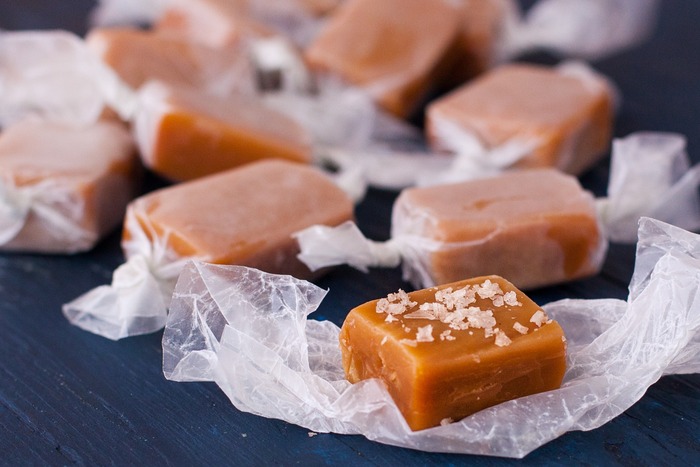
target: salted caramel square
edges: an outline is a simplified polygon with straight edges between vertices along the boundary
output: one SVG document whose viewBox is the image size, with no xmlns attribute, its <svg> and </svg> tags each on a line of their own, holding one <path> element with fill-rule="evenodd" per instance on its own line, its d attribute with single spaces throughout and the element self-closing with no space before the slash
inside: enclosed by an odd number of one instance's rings
<svg viewBox="0 0 700 467">
<path fill-rule="evenodd" d="M 139 108 L 134 121 L 134 130 L 144 164 L 153 171 L 169 179 L 177 181 L 189 180 L 226 170 L 259 160 L 273 158 L 308 164 L 312 158 L 311 137 L 302 127 L 289 117 L 266 106 L 258 98 L 242 94 L 234 94 L 224 97 L 217 97 L 188 88 L 163 85 L 162 83 L 151 83 L 141 89 Z"/>
<path fill-rule="evenodd" d="M 467 144 L 478 146 L 487 158 L 489 152 L 508 145 L 516 145 L 524 156 L 512 166 L 518 168 L 552 167 L 577 175 L 595 165 L 608 150 L 612 134 L 613 110 L 612 89 L 601 77 L 592 73 L 569 73 L 565 70 L 525 64 L 510 64 L 496 68 L 467 83 L 445 96 L 432 102 L 426 111 L 426 130 L 429 141 L 435 150 L 457 151 Z"/>
<path fill-rule="evenodd" d="M 366 89 L 384 109 L 400 117 L 405 117 L 413 111 L 435 81 L 445 72 L 445 68 L 452 58 L 453 49 L 460 27 L 460 9 L 455 3 L 444 0 L 348 0 L 333 12 L 324 28 L 306 50 L 305 56 L 312 68 L 338 76 L 350 84 Z"/>
<path fill-rule="evenodd" d="M 416 277 L 416 267 L 424 267 L 429 277 L 421 280 L 424 285 L 447 283 L 467 277 L 495 274 L 507 278 L 522 290 L 556 284 L 592 275 L 598 272 L 602 264 L 607 244 L 599 226 L 593 196 L 582 187 L 576 178 L 553 169 L 533 169 L 507 172 L 493 177 L 439 186 L 412 188 L 403 191 L 394 204 L 392 216 L 392 237 L 410 239 L 419 256 L 419 260 L 403 262 L 408 277 Z"/>
<path fill-rule="evenodd" d="M 353 204 L 349 197 L 323 173 L 314 167 L 284 161 L 268 160 L 254 163 L 218 174 L 168 187 L 143 196 L 130 203 L 126 218 L 122 245 L 127 257 L 143 248 L 138 238 L 145 234 L 155 250 L 175 258 L 195 257 L 211 263 L 243 265 L 278 274 L 288 274 L 302 278 L 313 277 L 307 267 L 296 258 L 300 248 L 291 234 L 315 224 L 334 226 L 353 218 Z"/>
<path fill-rule="evenodd" d="M 566 367 L 566 343 L 562 328 L 547 316 L 540 307 L 508 281 L 498 276 L 474 278 L 408 293 L 401 291 L 390 294 L 385 298 L 368 302 L 351 310 L 342 326 L 339 338 L 343 365 L 347 379 L 352 383 L 376 377 L 382 381 L 411 429 L 417 431 L 458 420 L 486 408 L 510 400 L 560 387 Z"/>
</svg>

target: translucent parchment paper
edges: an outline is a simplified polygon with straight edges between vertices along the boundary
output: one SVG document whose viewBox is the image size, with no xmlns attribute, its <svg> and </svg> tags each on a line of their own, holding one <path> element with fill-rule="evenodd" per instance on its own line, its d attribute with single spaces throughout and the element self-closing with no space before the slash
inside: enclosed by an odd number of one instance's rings
<svg viewBox="0 0 700 467">
<path fill-rule="evenodd" d="M 128 208 L 125 224 L 128 236 L 121 244 L 128 260 L 114 271 L 111 284 L 99 286 L 87 292 L 68 303 L 63 305 L 62 310 L 69 322 L 85 330 L 113 340 L 158 331 L 164 326 L 168 311 L 168 307 L 177 277 L 189 258 L 177 255 L 169 246 L 170 232 L 158 232 L 149 222 L 136 221 L 136 211 L 141 208 L 137 201 Z"/>
<path fill-rule="evenodd" d="M 353 385 L 344 380 L 338 343 L 338 327 L 331 323 L 306 319 L 326 293 L 312 284 L 286 276 L 276 276 L 243 267 L 188 263 L 177 283 L 163 339 L 165 377 L 177 381 L 215 381 L 238 409 L 267 417 L 285 420 L 318 432 L 358 434 L 383 443 L 429 451 L 520 457 L 568 431 L 595 429 L 620 414 L 640 399 L 649 386 L 665 374 L 700 372 L 700 236 L 646 217 L 640 224 L 637 264 L 628 301 L 612 299 L 559 301 L 545 306 L 547 313 L 562 325 L 568 340 L 568 368 L 561 388 L 500 404 L 448 425 L 412 433 L 383 385 L 373 378 Z"/>
</svg>

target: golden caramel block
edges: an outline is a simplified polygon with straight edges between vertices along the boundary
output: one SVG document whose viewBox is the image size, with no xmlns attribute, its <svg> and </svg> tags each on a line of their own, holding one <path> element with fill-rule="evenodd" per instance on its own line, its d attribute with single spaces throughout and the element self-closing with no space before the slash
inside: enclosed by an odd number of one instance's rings
<svg viewBox="0 0 700 467">
<path fill-rule="evenodd" d="M 134 123 L 136 137 L 144 164 L 154 171 L 172 180 L 188 180 L 225 170 L 262 159 L 276 158 L 303 163 L 311 162 L 311 138 L 303 128 L 290 118 L 267 107 L 257 98 L 241 94 L 232 95 L 224 98 L 211 96 L 194 90 L 151 83 L 142 89 L 141 104 Z"/>
<path fill-rule="evenodd" d="M 130 254 L 130 241 L 138 231 L 145 231 L 151 243 L 165 243 L 165 249 L 181 257 L 192 256 L 211 263 L 244 265 L 268 272 L 306 278 L 313 276 L 297 258 L 298 246 L 292 234 L 301 229 L 317 224 L 333 226 L 353 218 L 353 204 L 346 194 L 325 175 L 313 167 L 282 161 L 269 160 L 255 163 L 197 180 L 162 189 L 139 198 L 130 205 L 125 224 L 123 244 L 127 258 Z"/>
<path fill-rule="evenodd" d="M 254 37 L 266 37 L 272 35 L 271 30 L 250 17 L 247 0 L 173 0 L 169 2 L 165 13 L 155 27 L 158 33 L 174 36 L 197 42 L 216 48 L 224 48 L 239 43 L 247 38 Z"/>
<path fill-rule="evenodd" d="M 89 127 L 81 128 L 54 123 L 34 121 L 23 121 L 4 130 L 0 135 L 0 184 L 15 194 L 9 198 L 24 199 L 31 207 L 23 227 L 2 249 L 36 252 L 53 252 L 70 253 L 89 249 L 104 235 L 116 227 L 122 220 L 128 203 L 136 194 L 139 164 L 130 134 L 122 124 L 114 122 L 99 122 Z M 46 222 L 47 216 L 54 221 Z"/>
<path fill-rule="evenodd" d="M 500 67 L 464 85 L 446 96 L 428 105 L 426 123 L 428 137 L 436 149 L 454 149 L 456 137 L 458 145 L 466 141 L 475 140 L 488 151 L 503 145 L 517 143 L 527 150 L 525 157 L 514 165 L 520 168 L 543 167 L 555 167 L 568 173 L 579 174 L 592 166 L 605 154 L 611 139 L 613 112 L 611 90 L 603 79 L 591 73 L 584 77 L 565 73 L 560 70 L 531 65 L 513 64 Z"/>
<path fill-rule="evenodd" d="M 337 75 L 351 84 L 365 88 L 384 109 L 398 116 L 408 116 L 425 96 L 431 86 L 446 70 L 450 63 L 461 24 L 460 11 L 456 4 L 445 0 L 347 0 L 332 14 L 323 30 L 306 51 L 306 59 L 313 68 Z"/>
<path fill-rule="evenodd" d="M 158 80 L 172 85 L 189 86 L 221 95 L 227 94 L 232 90 L 253 93 L 255 88 L 253 71 L 249 63 L 246 51 L 241 47 L 229 47 L 222 49 L 216 49 L 178 37 L 164 35 L 136 29 L 120 28 L 104 28 L 92 30 L 88 35 L 86 41 L 88 47 L 119 75 L 122 80 L 136 90 L 149 80 Z"/>
<path fill-rule="evenodd" d="M 559 388 L 566 368 L 566 345 L 563 331 L 557 323 L 549 319 L 541 308 L 509 282 L 499 276 L 486 276 L 407 293 L 400 291 L 383 299 L 371 301 L 351 310 L 342 326 L 339 339 L 346 378 L 352 383 L 371 378 L 381 379 L 412 430 L 419 430 L 458 420 L 485 408 L 513 399 Z"/>
<path fill-rule="evenodd" d="M 494 177 L 447 185 L 403 190 L 393 208 L 392 237 L 413 236 L 424 239 L 438 246 L 426 249 L 424 261 L 434 284 L 447 283 L 467 277 L 494 274 L 506 277 L 520 288 L 527 289 L 559 283 L 595 274 L 602 265 L 606 244 L 599 227 L 592 195 L 581 187 L 576 178 L 551 169 L 534 169 L 509 172 Z"/>
</svg>

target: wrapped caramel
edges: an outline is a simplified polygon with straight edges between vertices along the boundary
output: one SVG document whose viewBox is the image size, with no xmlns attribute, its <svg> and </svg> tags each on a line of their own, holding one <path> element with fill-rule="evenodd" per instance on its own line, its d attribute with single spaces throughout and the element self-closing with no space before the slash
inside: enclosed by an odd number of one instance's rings
<svg viewBox="0 0 700 467">
<path fill-rule="evenodd" d="M 325 290 L 288 276 L 274 276 L 250 268 L 211 265 L 193 261 L 186 266 L 176 286 L 163 338 L 163 367 L 166 378 L 176 381 L 215 381 L 239 410 L 300 425 L 311 431 L 363 435 L 378 442 L 425 451 L 473 454 L 520 458 L 568 431 L 591 430 L 605 424 L 632 406 L 661 375 L 698 372 L 700 351 L 700 236 L 646 217 L 640 223 L 636 262 L 628 299 L 564 300 L 544 305 L 538 330 L 536 322 L 519 323 L 529 330 L 524 336 L 536 339 L 548 325 L 544 316 L 557 322 L 567 337 L 566 369 L 561 387 L 494 405 L 454 422 L 414 432 L 382 381 L 373 377 L 353 384 L 346 380 L 338 342 L 341 330 L 332 322 L 307 319 L 324 298 Z M 430 362 L 431 371 L 454 364 L 438 354 Z M 489 346 L 496 354 L 509 346 Z M 417 332 L 407 333 L 406 339 L 418 339 Z M 473 329 L 475 336 L 486 331 Z M 381 319 L 389 315 L 373 313 Z"/>
<path fill-rule="evenodd" d="M 122 219 L 128 202 L 136 195 L 139 178 L 139 167 L 135 147 L 126 128 L 116 122 L 99 122 L 81 128 L 59 123 L 26 120 L 9 126 L 0 135 L 0 250 L 49 253 L 74 253 L 90 249 L 106 234 L 116 228 Z"/>
<path fill-rule="evenodd" d="M 602 265 L 607 247 L 607 234 L 615 241 L 633 241 L 634 226 L 641 216 L 652 214 L 681 226 L 693 229 L 700 228 L 700 201 L 697 197 L 697 188 L 700 183 L 700 165 L 690 169 L 683 136 L 670 134 L 640 133 L 615 142 L 609 196 L 594 203 L 593 197 L 582 189 L 575 178 L 550 169 L 514 171 L 488 178 L 432 187 L 407 189 L 399 196 L 393 208 L 391 239 L 385 242 L 375 242 L 365 239 L 355 225 L 350 223 L 331 229 L 313 227 L 297 234 L 301 247 L 301 259 L 312 268 L 346 263 L 365 271 L 371 266 L 386 267 L 403 266 L 404 277 L 415 285 L 426 287 L 471 276 L 497 274 L 506 277 L 520 288 L 540 287 L 595 274 Z"/>
<path fill-rule="evenodd" d="M 112 285 L 96 288 L 64 306 L 63 312 L 71 322 L 85 329 L 112 339 L 157 331 L 163 326 L 175 280 L 186 261 L 194 258 L 215 263 L 245 265 L 276 273 L 284 273 L 302 277 L 315 276 L 296 257 L 298 247 L 291 233 L 316 223 L 336 225 L 352 218 L 353 205 L 346 195 L 321 172 L 311 167 L 288 162 L 269 160 L 155 191 L 136 199 L 129 205 L 125 220 L 122 244 L 127 262 L 115 270 Z"/>
</svg>

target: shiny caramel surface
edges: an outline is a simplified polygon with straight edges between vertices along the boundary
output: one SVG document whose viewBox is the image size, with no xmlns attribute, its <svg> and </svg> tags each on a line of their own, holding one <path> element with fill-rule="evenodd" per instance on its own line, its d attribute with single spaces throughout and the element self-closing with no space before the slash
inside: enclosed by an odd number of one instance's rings
<svg viewBox="0 0 700 467">
<path fill-rule="evenodd" d="M 470 279 L 405 294 L 390 294 L 387 299 L 370 301 L 351 310 L 341 328 L 340 341 L 344 367 L 348 381 L 355 382 L 370 378 L 379 378 L 385 384 L 412 430 L 418 430 L 457 420 L 490 406 L 519 397 L 558 388 L 564 376 L 566 346 L 563 331 L 557 323 L 548 319 L 540 307 L 505 279 L 496 275 Z M 429 319 L 416 316 L 427 306 L 433 306 L 437 303 L 445 306 L 442 317 Z M 388 303 L 396 307 L 391 311 L 383 312 Z"/>
<path fill-rule="evenodd" d="M 194 256 L 213 263 L 246 265 L 274 273 L 292 274 L 298 277 L 309 277 L 309 271 L 295 258 L 299 248 L 291 235 L 297 231 L 315 224 L 336 225 L 353 218 L 353 205 L 350 199 L 323 174 L 315 168 L 282 161 L 262 161 L 215 175 L 156 191 L 137 199 L 129 208 L 141 226 L 131 225 L 128 218 L 125 228 L 125 237 L 130 238 L 132 228 L 143 228 L 163 239 L 176 254 L 183 256 Z"/>
<path fill-rule="evenodd" d="M 438 242 L 441 246 L 429 254 L 431 273 L 436 284 L 479 275 L 496 274 L 506 277 L 519 287 L 525 289 L 554 284 L 595 273 L 601 265 L 599 257 L 602 239 L 592 195 L 583 189 L 575 178 L 550 168 L 507 172 L 494 177 L 441 186 L 407 189 L 399 196 L 394 207 L 392 236 L 416 235 Z"/>
</svg>

